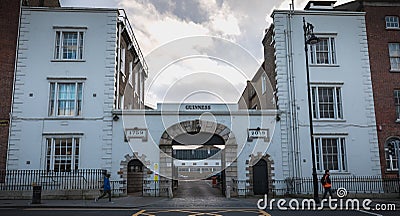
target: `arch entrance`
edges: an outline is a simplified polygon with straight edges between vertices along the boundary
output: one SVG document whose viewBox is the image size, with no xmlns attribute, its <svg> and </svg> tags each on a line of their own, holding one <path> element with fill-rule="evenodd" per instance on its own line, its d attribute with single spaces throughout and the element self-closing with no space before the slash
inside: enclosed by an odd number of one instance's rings
<svg viewBox="0 0 400 216">
<path fill-rule="evenodd" d="M 233 179 L 237 179 L 237 143 L 234 135 L 229 128 L 222 124 L 214 122 L 194 119 L 182 122 L 173 125 L 164 131 L 160 140 L 159 148 L 161 149 L 159 164 L 160 173 L 165 175 L 160 177 L 173 180 L 173 187 L 177 194 L 183 194 L 179 190 L 179 182 L 184 183 L 180 185 L 187 185 L 189 181 L 192 181 L 191 185 L 196 186 L 196 181 L 201 181 L 202 185 L 208 178 L 208 184 L 211 188 L 213 186 L 220 189 L 220 193 L 226 195 L 226 189 L 230 190 L 230 183 Z M 215 177 L 219 180 L 217 185 L 212 185 L 211 177 Z"/>
<path fill-rule="evenodd" d="M 143 187 L 144 167 L 143 163 L 139 160 L 138 159 L 134 159 L 130 161 L 129 162 L 127 166 L 127 193 L 129 194 L 142 193 Z"/>
<path fill-rule="evenodd" d="M 260 159 L 253 167 L 253 189 L 254 195 L 261 195 L 268 194 L 268 175 L 267 164 L 266 160 L 262 159 Z"/>
</svg>

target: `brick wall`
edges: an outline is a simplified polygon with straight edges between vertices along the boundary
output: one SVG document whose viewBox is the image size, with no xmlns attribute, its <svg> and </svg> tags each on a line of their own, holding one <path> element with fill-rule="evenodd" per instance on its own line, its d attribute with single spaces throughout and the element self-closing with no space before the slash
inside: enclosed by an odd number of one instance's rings
<svg viewBox="0 0 400 216">
<path fill-rule="evenodd" d="M 13 84 L 14 70 L 15 56 L 18 32 L 18 31 L 20 0 L 11 0 L 7 1 L 0 1 L 0 45 L 1 49 L 0 56 L 0 127 L 0 169 L 4 169 L 6 163 L 8 139 L 9 119 L 9 114 L 11 110 L 11 105 Z"/>
<path fill-rule="evenodd" d="M 394 101 L 394 89 L 400 89 L 400 72 L 390 72 L 390 63 L 388 47 L 388 43 L 392 42 L 396 42 L 400 43 L 400 30 L 386 30 L 385 25 L 385 15 L 395 15 L 400 17 L 400 5 L 397 6 L 382 7 L 365 6 L 367 30 L 369 49 L 371 73 L 373 88 L 375 110 L 378 134 L 382 175 L 386 176 L 395 174 L 398 172 L 386 172 L 386 165 L 384 147 L 387 139 L 394 136 L 400 137 L 400 123 L 396 123 L 396 113 Z"/>
<path fill-rule="evenodd" d="M 19 16 L 21 0 L 8 0 L 6 1 L 0 1 L 0 45 L 1 49 L 0 56 L 0 129 L 0 169 L 5 169 L 6 167 L 7 150 L 9 130 L 9 118 L 11 110 L 13 84 L 15 64 L 15 57 L 18 33 Z M 23 0 L 23 6 L 40 6 L 59 7 L 60 5 L 59 0 Z"/>
<path fill-rule="evenodd" d="M 23 5 L 26 6 L 44 7 L 60 7 L 60 5 L 59 0 L 23 0 Z"/>
</svg>

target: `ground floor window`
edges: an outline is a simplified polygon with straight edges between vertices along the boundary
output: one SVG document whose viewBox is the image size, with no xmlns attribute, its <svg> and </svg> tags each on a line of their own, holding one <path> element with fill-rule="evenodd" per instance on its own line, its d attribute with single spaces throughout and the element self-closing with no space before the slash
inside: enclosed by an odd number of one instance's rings
<svg viewBox="0 0 400 216">
<path fill-rule="evenodd" d="M 79 156 L 80 138 L 76 137 L 54 137 L 50 138 L 46 138 L 46 171 L 63 172 L 69 172 L 72 170 L 77 170 L 79 167 Z"/>
<path fill-rule="evenodd" d="M 398 145 L 399 142 L 400 144 L 400 139 L 398 138 L 391 138 L 387 140 L 385 144 L 385 151 L 386 169 L 388 171 L 397 171 L 398 169 L 398 156 L 396 151 L 394 151 L 391 155 L 389 152 L 389 147 L 388 149 L 389 144 L 392 144 L 393 146 Z M 393 150 L 396 148 L 392 149 Z"/>
<path fill-rule="evenodd" d="M 315 139 L 316 161 L 317 169 L 321 171 L 328 169 L 335 171 L 347 171 L 347 162 L 345 137 L 316 137 Z"/>
</svg>

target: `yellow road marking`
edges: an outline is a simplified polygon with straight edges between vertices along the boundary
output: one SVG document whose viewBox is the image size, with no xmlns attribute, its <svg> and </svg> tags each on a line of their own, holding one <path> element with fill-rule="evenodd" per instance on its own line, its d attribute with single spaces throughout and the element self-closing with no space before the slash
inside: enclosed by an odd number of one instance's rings
<svg viewBox="0 0 400 216">
<path fill-rule="evenodd" d="M 261 216 L 272 216 L 269 214 L 263 210 L 259 210 Z"/>
<path fill-rule="evenodd" d="M 138 216 L 142 215 L 147 216 L 155 216 L 156 214 L 163 213 L 174 213 L 172 212 L 179 213 L 186 213 L 190 216 L 200 216 L 204 215 L 213 216 L 222 216 L 223 213 L 234 212 L 240 212 L 255 213 L 259 213 L 259 216 L 272 216 L 266 212 L 262 210 L 248 209 L 229 209 L 225 210 L 221 209 L 211 209 L 207 210 L 207 209 L 202 210 L 198 209 L 160 209 L 156 210 L 154 209 L 146 212 L 146 210 L 142 210 L 132 215 L 133 216 Z"/>
<path fill-rule="evenodd" d="M 132 215 L 133 216 L 138 216 L 144 212 L 146 211 L 144 210 L 142 210 Z"/>
</svg>

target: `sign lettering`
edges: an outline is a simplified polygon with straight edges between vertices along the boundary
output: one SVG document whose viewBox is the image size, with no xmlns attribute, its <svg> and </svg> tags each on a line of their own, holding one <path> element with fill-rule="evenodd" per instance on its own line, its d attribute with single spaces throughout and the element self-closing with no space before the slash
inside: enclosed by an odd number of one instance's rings
<svg viewBox="0 0 400 216">
<path fill-rule="evenodd" d="M 256 139 L 263 138 L 265 142 L 268 142 L 270 138 L 269 137 L 269 129 L 265 129 L 257 128 L 255 129 L 248 129 L 248 141 L 253 141 L 253 139 Z"/>
<path fill-rule="evenodd" d="M 211 105 L 186 105 L 185 108 L 185 110 L 211 110 Z"/>
<path fill-rule="evenodd" d="M 132 129 L 126 129 L 125 132 L 126 139 L 142 139 L 142 141 L 147 141 L 147 129 L 145 128 L 134 128 Z"/>
</svg>

